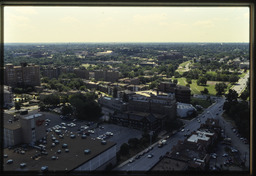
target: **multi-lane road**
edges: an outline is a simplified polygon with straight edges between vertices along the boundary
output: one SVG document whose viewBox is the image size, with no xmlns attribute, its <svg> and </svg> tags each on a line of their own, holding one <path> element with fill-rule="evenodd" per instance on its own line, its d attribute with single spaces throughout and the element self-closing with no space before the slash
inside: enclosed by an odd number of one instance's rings
<svg viewBox="0 0 256 176">
<path fill-rule="evenodd" d="M 153 149 L 139 158 L 130 163 L 129 160 L 116 167 L 114 170 L 127 171 L 147 171 L 158 162 L 160 157 L 166 154 L 166 152 L 170 152 L 173 146 L 177 144 L 178 140 L 183 140 L 185 139 L 184 135 L 186 134 L 190 134 L 192 131 L 196 130 L 201 126 L 199 125 L 206 122 L 207 118 L 215 118 L 220 120 L 220 124 L 225 130 L 226 135 L 232 138 L 232 145 L 239 150 L 241 154 L 243 154 L 247 151 L 247 159 L 246 166 L 249 166 L 249 145 L 243 144 L 232 131 L 232 125 L 224 120 L 221 115 L 223 112 L 223 108 L 222 108 L 225 101 L 225 98 L 221 97 L 216 98 L 216 102 L 205 110 L 204 112 L 195 118 L 187 122 L 184 126 L 184 130 L 180 131 L 174 135 L 167 139 L 167 144 L 160 148 L 157 147 L 157 143 L 152 145 Z M 148 154 L 153 154 L 153 158 L 148 158 Z M 134 157 L 131 158 L 135 158 L 135 155 Z"/>
<path fill-rule="evenodd" d="M 245 76 L 239 79 L 238 82 L 231 88 L 234 90 L 239 94 L 237 95 L 240 95 L 246 87 L 247 85 L 246 84 L 248 80 L 249 76 L 249 72 L 247 72 Z"/>
</svg>

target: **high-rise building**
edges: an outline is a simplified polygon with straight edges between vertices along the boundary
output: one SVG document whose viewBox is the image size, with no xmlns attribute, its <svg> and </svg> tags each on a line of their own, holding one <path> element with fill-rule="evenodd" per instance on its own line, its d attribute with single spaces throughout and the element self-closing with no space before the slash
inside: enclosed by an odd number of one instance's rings
<svg viewBox="0 0 256 176">
<path fill-rule="evenodd" d="M 94 71 L 94 76 L 95 80 L 100 81 L 116 82 L 119 78 L 119 72 L 115 71 L 103 70 L 98 70 Z"/>
<path fill-rule="evenodd" d="M 158 90 L 163 92 L 170 93 L 175 93 L 175 97 L 178 103 L 179 102 L 186 103 L 190 103 L 190 101 L 191 91 L 189 87 L 178 85 L 174 83 L 168 82 L 161 82 L 158 87 Z"/>
<path fill-rule="evenodd" d="M 17 86 L 40 86 L 40 68 L 38 65 L 23 63 L 22 62 L 20 66 L 15 66 L 12 64 L 6 64 L 4 72 L 5 76 L 4 74 L 5 81 L 4 79 L 6 85 L 14 87 Z"/>
</svg>

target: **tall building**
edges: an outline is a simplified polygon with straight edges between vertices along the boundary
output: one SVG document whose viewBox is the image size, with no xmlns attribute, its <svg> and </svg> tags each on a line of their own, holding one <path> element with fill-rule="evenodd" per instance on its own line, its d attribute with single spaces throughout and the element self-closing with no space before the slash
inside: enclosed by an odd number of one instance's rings
<svg viewBox="0 0 256 176">
<path fill-rule="evenodd" d="M 163 93 L 161 94 L 156 94 L 156 92 L 144 91 L 139 91 L 141 92 L 136 92 L 136 94 L 135 95 L 131 95 L 128 105 L 128 110 L 131 111 L 145 112 L 158 114 L 167 115 L 165 116 L 171 119 L 175 119 L 176 117 L 176 108 L 177 110 L 176 100 L 172 94 L 168 94 L 168 95 Z"/>
<path fill-rule="evenodd" d="M 22 62 L 20 66 L 15 66 L 12 64 L 6 64 L 4 72 L 5 76 L 4 74 L 5 81 L 4 79 L 6 85 L 14 87 L 19 86 L 40 86 L 40 68 L 38 65 L 23 63 Z"/>
<path fill-rule="evenodd" d="M 103 70 L 98 70 L 94 71 L 94 76 L 95 80 L 100 81 L 116 82 L 119 78 L 119 72 L 115 71 Z"/>
<path fill-rule="evenodd" d="M 57 78 L 59 77 L 60 73 L 60 68 L 50 67 L 44 67 L 46 68 L 42 68 L 42 75 L 43 77 L 47 77 L 51 79 L 54 78 L 58 79 Z"/>
<path fill-rule="evenodd" d="M 178 85 L 174 83 L 168 82 L 161 82 L 158 87 L 158 90 L 163 92 L 170 93 L 175 93 L 175 97 L 177 101 L 177 102 L 186 103 L 190 103 L 190 101 L 191 91 L 189 87 Z"/>
<path fill-rule="evenodd" d="M 45 66 L 47 67 L 42 68 L 42 75 L 46 77 L 49 77 L 50 79 L 54 78 L 58 78 L 61 74 L 73 73 L 76 74 L 77 77 L 84 79 L 89 79 L 89 71 L 84 68 L 84 69 L 79 68 L 67 67 L 51 67 Z"/>
<path fill-rule="evenodd" d="M 79 78 L 86 79 L 88 80 L 89 78 L 89 71 L 85 69 L 76 68 L 75 67 L 74 72 Z"/>
</svg>

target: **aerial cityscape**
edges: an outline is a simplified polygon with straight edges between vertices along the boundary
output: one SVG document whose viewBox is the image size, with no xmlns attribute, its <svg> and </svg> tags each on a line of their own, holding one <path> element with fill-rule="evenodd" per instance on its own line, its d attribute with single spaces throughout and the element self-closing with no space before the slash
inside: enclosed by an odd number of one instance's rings
<svg viewBox="0 0 256 176">
<path fill-rule="evenodd" d="M 4 46 L 4 80 L 3 161 L 3 171 L 17 171 L 56 172 L 61 171 L 72 173 L 79 171 L 105 171 L 131 173 L 135 171 L 144 172 L 179 171 L 209 171 L 213 172 L 228 171 L 249 171 L 250 163 L 249 141 L 250 137 L 250 60 L 248 39 L 235 41 L 220 37 L 224 41 L 196 41 L 192 39 L 187 42 L 177 41 L 153 40 L 149 43 L 147 40 L 118 42 L 115 33 L 107 35 L 113 40 L 107 41 L 98 32 L 102 42 L 90 40 L 87 42 L 58 40 L 46 42 L 40 39 L 36 42 L 20 38 L 17 42 L 10 38 L 10 32 L 6 34 L 6 42 Z M 36 15 L 41 11 L 30 8 L 25 11 L 15 10 L 21 14 Z M 7 11 L 7 18 L 11 17 L 11 11 Z M 148 19 L 142 18 L 146 25 Z M 6 27 L 11 29 L 11 25 L 7 23 Z M 152 14 L 151 21 L 155 19 Z M 18 14 L 12 13 L 13 17 Z M 106 9 L 105 15 L 109 13 Z"/>
</svg>

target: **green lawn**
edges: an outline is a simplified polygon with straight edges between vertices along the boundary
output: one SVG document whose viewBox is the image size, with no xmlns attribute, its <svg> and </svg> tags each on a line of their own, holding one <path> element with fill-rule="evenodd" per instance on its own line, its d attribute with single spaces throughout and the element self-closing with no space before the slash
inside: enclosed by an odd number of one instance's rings
<svg viewBox="0 0 256 176">
<path fill-rule="evenodd" d="M 90 65 L 93 67 L 97 66 L 94 64 L 83 64 L 81 65 L 87 69 Z"/>
<path fill-rule="evenodd" d="M 187 61 L 182 63 L 178 66 L 183 68 L 179 68 L 175 71 L 180 72 L 178 73 L 182 75 L 184 71 L 185 73 L 185 68 L 184 70 L 185 65 L 191 62 L 192 61 Z"/>
<path fill-rule="evenodd" d="M 213 84 L 208 84 L 205 86 L 198 86 L 197 84 L 197 80 L 193 79 L 192 82 L 192 84 L 190 84 L 191 92 L 191 94 L 201 94 L 201 90 L 202 91 L 205 89 L 203 88 L 207 88 L 209 92 L 210 95 L 216 95 L 215 85 Z M 182 77 L 183 78 L 177 78 L 179 86 L 180 85 L 186 86 L 187 82 L 186 83 L 186 78 Z M 227 92 L 231 86 L 231 84 L 228 84 L 228 85 Z"/>
</svg>

